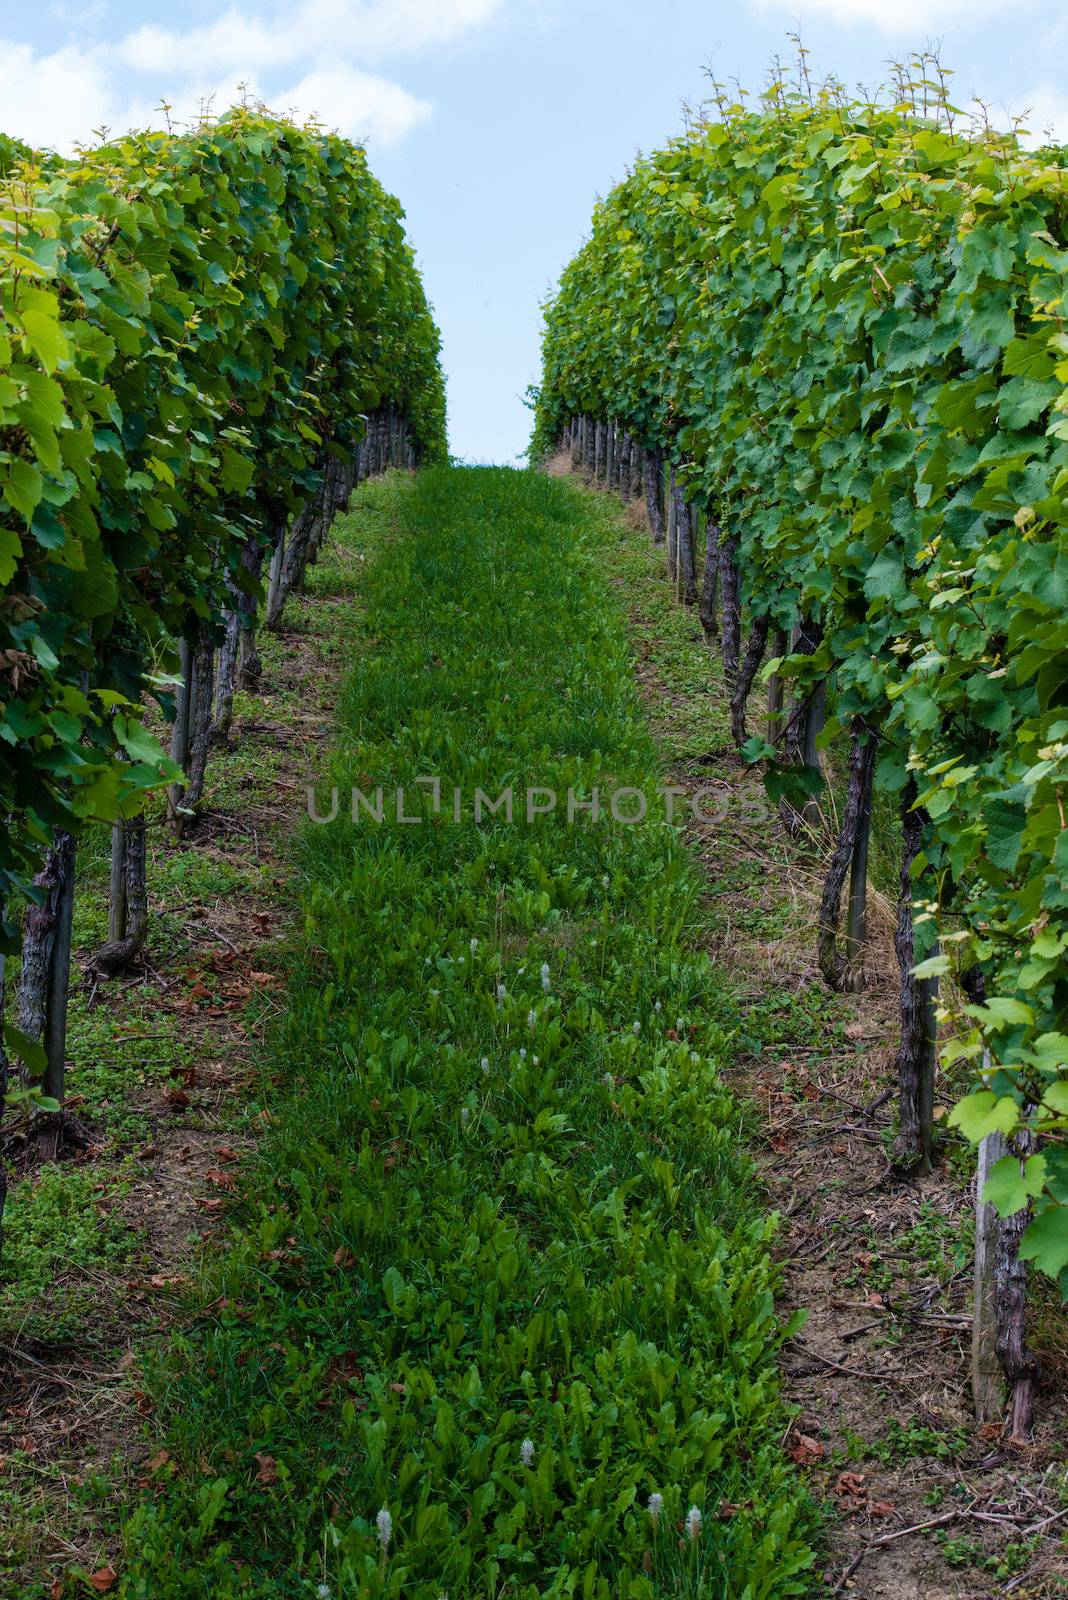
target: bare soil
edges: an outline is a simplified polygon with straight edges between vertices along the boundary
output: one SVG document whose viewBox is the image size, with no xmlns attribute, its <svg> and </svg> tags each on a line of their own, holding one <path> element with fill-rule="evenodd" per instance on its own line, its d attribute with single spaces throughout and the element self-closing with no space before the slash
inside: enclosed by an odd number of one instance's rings
<svg viewBox="0 0 1068 1600">
<path fill-rule="evenodd" d="M 22 1536 L 17 1569 L 0 1575 L 0 1597 L 66 1595 L 66 1575 L 89 1582 L 88 1592 L 107 1593 L 119 1564 L 116 1506 L 167 1458 L 153 1438 L 150 1405 L 138 1382 L 145 1353 L 181 1318 L 184 1298 L 209 1245 L 214 1256 L 225 1242 L 224 1213 L 228 1194 L 268 1112 L 250 1121 L 245 1112 L 266 1090 L 261 1046 L 279 1007 L 295 913 L 293 840 L 304 806 L 303 784 L 314 779 L 330 731 L 337 684 L 347 668 L 339 629 L 323 621 L 328 607 L 350 618 L 357 603 L 351 594 L 322 593 L 292 606 L 292 627 L 264 643 L 265 676 L 254 696 L 241 695 L 228 747 L 213 754 L 204 805 L 180 841 L 162 817 L 152 825 L 149 866 L 151 927 L 147 949 L 126 975 L 100 985 L 88 970 L 95 945 L 75 950 L 72 986 L 84 1002 L 82 1012 L 89 1025 L 102 1053 L 130 1069 L 122 1104 L 148 1131 L 135 1151 L 109 1135 L 106 1115 L 85 1114 L 76 1063 L 68 1073 L 68 1103 L 89 1136 L 88 1148 L 66 1150 L 64 1161 L 91 1165 L 98 1178 L 99 1216 L 119 1218 L 138 1238 L 134 1256 L 111 1269 L 61 1271 L 56 1288 L 88 1287 L 93 1307 L 71 1335 L 56 1340 L 17 1330 L 0 1342 L 0 1507 Z M 4 1128 L 13 1204 L 20 1185 L 37 1182 L 41 1173 L 20 1124 Z M 202 874 L 214 871 L 226 890 L 207 894 L 183 888 L 182 855 Z M 171 1058 L 161 1064 L 158 1041 Z"/>
<path fill-rule="evenodd" d="M 892 940 L 894 907 L 872 890 L 862 992 L 842 997 L 826 991 L 817 965 L 815 929 L 829 835 L 791 845 L 774 818 L 764 826 L 740 826 L 743 795 L 753 782 L 733 751 L 718 660 L 708 651 L 697 618 L 672 600 L 663 550 L 651 546 L 644 508 L 631 503 L 624 514 L 627 560 L 618 580 L 630 608 L 639 686 L 673 782 L 718 785 L 733 797 L 724 822 L 691 822 L 689 832 L 707 874 L 707 950 L 771 1039 L 757 1055 L 740 1048 L 730 1078 L 759 1115 L 758 1161 L 771 1206 L 781 1215 L 782 1315 L 803 1312 L 803 1325 L 785 1347 L 782 1365 L 788 1399 L 798 1408 L 784 1444 L 826 1510 L 822 1592 L 883 1600 L 1043 1600 L 1068 1593 L 1068 1322 L 1053 1285 L 1034 1284 L 1030 1337 L 1044 1370 L 1033 1439 L 1023 1447 L 1008 1442 L 999 1426 L 976 1427 L 970 1399 L 972 1156 L 947 1140 L 944 1163 L 930 1176 L 903 1184 L 891 1171 L 886 1138 L 894 1120 L 898 974 Z M 936 1115 L 945 1118 L 954 1093 L 943 1083 Z M 769 1014 L 785 1018 L 782 1030 L 768 1029 Z M 549 470 L 568 471 L 567 457 L 557 457 Z"/>
</svg>

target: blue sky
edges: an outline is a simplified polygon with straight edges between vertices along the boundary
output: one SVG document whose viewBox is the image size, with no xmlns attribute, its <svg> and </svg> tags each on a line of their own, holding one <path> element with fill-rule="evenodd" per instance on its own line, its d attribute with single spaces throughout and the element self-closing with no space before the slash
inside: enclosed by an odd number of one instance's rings
<svg viewBox="0 0 1068 1600">
<path fill-rule="evenodd" d="M 758 91 L 773 53 L 789 53 L 786 33 L 799 25 L 816 71 L 833 71 L 848 84 L 881 82 L 887 62 L 938 38 L 962 104 L 975 93 L 991 104 L 998 120 L 1029 110 L 1034 128 L 1053 127 L 1068 140 L 1068 14 L 1061 0 L 675 0 L 394 0 L 194 0 L 180 10 L 159 0 L 73 0 L 29 6 L 0 0 L 0 128 L 39 144 L 68 148 L 98 127 L 156 124 L 164 96 L 179 116 L 190 116 L 208 93 L 223 108 L 243 82 L 275 107 L 313 114 L 352 137 L 367 137 L 374 170 L 405 204 L 412 239 L 443 332 L 452 450 L 468 460 L 512 461 L 526 446 L 530 419 L 520 397 L 537 375 L 541 303 L 584 234 L 594 199 L 620 177 L 637 150 L 653 148 L 681 126 L 683 103 L 698 104 L 708 92 L 707 66 Z"/>
</svg>

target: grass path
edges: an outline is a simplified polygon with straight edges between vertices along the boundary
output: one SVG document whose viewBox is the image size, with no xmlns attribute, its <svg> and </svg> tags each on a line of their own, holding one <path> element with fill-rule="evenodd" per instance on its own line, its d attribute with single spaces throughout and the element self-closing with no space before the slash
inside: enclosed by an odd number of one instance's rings
<svg viewBox="0 0 1068 1600">
<path fill-rule="evenodd" d="M 783 1452 L 769 1227 L 742 1142 L 741 1113 L 718 1079 L 735 1020 L 730 998 L 697 948 L 699 879 L 674 829 L 566 819 L 563 795 L 630 784 L 652 795 L 659 775 L 605 561 L 619 525 L 567 483 L 532 474 L 478 468 L 397 481 L 394 532 L 369 565 L 365 635 L 352 641 L 352 676 L 339 708 L 338 748 L 322 788 L 385 790 L 386 820 L 309 827 L 304 853 L 306 942 L 274 1053 L 285 1080 L 261 1158 L 233 1215 L 234 1244 L 199 1316 L 151 1380 L 168 1458 L 130 1527 L 123 1590 L 129 1596 L 536 1596 L 782 1596 L 805 1591 L 811 1509 Z M 516 816 L 471 816 L 476 785 L 495 798 L 510 783 L 517 790 Z M 528 823 L 519 797 L 530 783 L 558 790 L 561 808 Z M 418 824 L 389 822 L 397 784 Z M 442 812 L 415 779 L 442 778 Z M 462 788 L 461 822 L 451 820 L 452 786 Z"/>
</svg>

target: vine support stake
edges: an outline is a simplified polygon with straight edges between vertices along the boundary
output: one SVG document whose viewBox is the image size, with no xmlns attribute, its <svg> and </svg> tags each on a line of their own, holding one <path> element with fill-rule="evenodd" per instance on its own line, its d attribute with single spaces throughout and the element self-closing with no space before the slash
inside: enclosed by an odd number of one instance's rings
<svg viewBox="0 0 1068 1600">
<path fill-rule="evenodd" d="M 768 683 L 767 727 L 767 738 L 770 743 L 776 743 L 781 729 L 784 700 L 782 678 L 777 670 L 771 674 Z M 776 660 L 783 658 L 787 654 L 788 638 L 786 631 L 780 628 L 775 633 L 772 646 L 772 653 Z"/>
<path fill-rule="evenodd" d="M 9 1077 L 9 1064 L 4 1037 L 3 1020 L 6 1015 L 6 957 L 0 950 L 0 1124 L 6 1108 L 6 1099 Z M 3 1221 L 7 1190 L 7 1176 L 2 1150 L 0 1150 L 0 1261 L 2 1261 L 3 1243 Z M 0 901 L 0 929 L 6 921 L 4 904 Z"/>
<path fill-rule="evenodd" d="M 653 544 L 664 543 L 665 534 L 664 523 L 661 510 L 660 485 L 662 470 L 658 452 L 643 450 L 641 464 L 642 483 L 648 520 Z"/>
<path fill-rule="evenodd" d="M 188 638 L 183 638 L 179 644 L 179 682 L 176 697 L 176 713 L 172 729 L 170 749 L 171 759 L 184 770 L 187 761 L 189 748 L 190 704 L 192 685 L 193 659 L 192 644 Z M 181 802 L 184 785 L 177 782 L 170 786 L 168 793 L 168 806 L 171 816 L 176 815 Z"/>
<path fill-rule="evenodd" d="M 111 833 L 111 850 L 109 896 L 109 939 L 115 942 L 125 936 L 127 909 L 125 871 L 126 857 L 126 839 L 124 826 L 121 819 L 113 823 Z"/>
<path fill-rule="evenodd" d="M 72 834 L 57 828 L 43 866 L 33 882 L 43 893 L 42 903 L 32 905 L 27 912 L 23 939 L 18 1008 L 20 1030 L 29 1038 L 41 1042 L 46 1060 L 39 1086 L 43 1094 L 62 1103 L 65 1085 L 65 1056 L 74 893 L 76 842 Z M 35 1131 L 40 1137 L 41 1153 L 51 1159 L 57 1152 L 63 1131 L 61 1114 L 40 1113 L 34 1120 Z"/>
<path fill-rule="evenodd" d="M 864 886 L 866 882 L 867 838 L 861 836 L 870 813 L 872 788 L 877 741 L 860 716 L 853 718 L 850 730 L 849 778 L 839 834 L 830 859 L 821 897 L 818 927 L 818 959 L 824 979 L 832 989 L 839 990 L 855 987 L 858 980 L 857 959 L 863 944 Z M 838 952 L 837 943 L 841 896 L 847 872 L 851 875 L 845 953 Z"/>
<path fill-rule="evenodd" d="M 1007 1154 L 1005 1136 L 996 1130 L 980 1141 L 975 1184 L 975 1240 L 971 1359 L 971 1388 L 976 1420 L 982 1424 L 1001 1420 L 1005 1410 L 1005 1393 L 1002 1368 L 998 1350 L 998 1320 L 996 1252 L 1000 1222 L 995 1207 L 982 1201 L 983 1190 L 994 1164 Z M 988 1054 L 983 1064 L 990 1066 Z"/>
<path fill-rule="evenodd" d="M 860 959 L 866 939 L 866 902 L 873 791 L 875 737 L 870 735 L 872 751 L 860 789 L 853 847 L 851 855 L 845 941 L 845 953 L 848 987 L 854 988 L 859 984 L 860 970 Z"/>
<path fill-rule="evenodd" d="M 733 694 L 739 670 L 740 660 L 741 618 L 740 581 L 737 563 L 738 537 L 732 536 L 724 537 L 721 531 L 718 545 L 722 618 L 721 651 L 725 679 L 729 692 Z"/>
<path fill-rule="evenodd" d="M 934 1086 L 937 1046 L 936 1022 L 934 1012 L 938 978 L 916 978 L 912 970 L 916 963 L 913 903 L 915 896 L 912 869 L 922 847 L 926 823 L 926 814 L 915 809 L 917 791 L 915 779 L 910 776 L 902 795 L 901 808 L 903 841 L 895 947 L 900 971 L 900 1037 L 897 1058 L 899 1093 L 899 1127 L 893 1150 L 894 1163 L 904 1171 L 930 1171 L 932 1163 Z"/>
</svg>

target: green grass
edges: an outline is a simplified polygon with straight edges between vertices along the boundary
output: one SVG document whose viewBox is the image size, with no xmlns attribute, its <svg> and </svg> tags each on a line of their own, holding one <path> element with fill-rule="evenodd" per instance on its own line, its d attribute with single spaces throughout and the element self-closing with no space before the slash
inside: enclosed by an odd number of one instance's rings
<svg viewBox="0 0 1068 1600">
<path fill-rule="evenodd" d="M 269 1136 L 235 1217 L 233 1246 L 192 1324 L 152 1375 L 155 1440 L 166 1436 L 171 1459 L 128 1527 L 128 1597 L 477 1596 L 778 1597 L 807 1591 L 814 1511 L 783 1452 L 770 1224 L 743 1146 L 743 1116 L 718 1077 L 738 1021 L 733 1000 L 697 948 L 700 880 L 677 833 L 661 825 L 568 824 L 565 817 L 470 820 L 474 788 L 655 786 L 659 763 L 637 703 L 623 625 L 605 570 L 619 523 L 569 484 L 530 473 L 479 468 L 396 480 L 376 498 L 390 531 L 367 568 L 365 630 L 349 642 L 352 675 L 339 709 L 338 746 L 322 789 L 403 785 L 419 825 L 338 822 L 307 830 L 303 854 L 304 946 L 273 1055 L 280 1085 Z M 463 822 L 435 814 L 417 776 L 463 787 Z M 698 1539 L 680 1533 L 691 1505 L 704 1516 Z M 375 1520 L 383 1507 L 392 1521 L 385 1548 Z"/>
<path fill-rule="evenodd" d="M 4 1274 L 7 1282 L 0 1290 L 0 1312 L 10 1337 L 39 1337 L 56 1344 L 77 1334 L 92 1317 L 99 1297 L 94 1274 L 102 1268 L 115 1268 L 127 1259 L 136 1245 L 136 1235 L 114 1210 L 126 1191 L 123 1181 L 114 1172 L 49 1166 L 23 1181 L 18 1188 L 19 1203 L 6 1214 L 4 1236 Z"/>
</svg>

